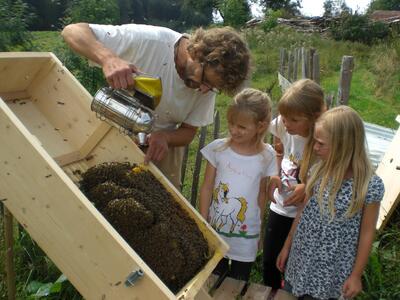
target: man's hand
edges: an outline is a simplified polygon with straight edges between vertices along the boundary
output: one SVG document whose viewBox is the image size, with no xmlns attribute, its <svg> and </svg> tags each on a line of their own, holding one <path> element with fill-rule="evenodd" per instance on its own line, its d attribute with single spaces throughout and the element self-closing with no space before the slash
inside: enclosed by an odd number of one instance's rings
<svg viewBox="0 0 400 300">
<path fill-rule="evenodd" d="M 284 202 L 284 206 L 292 206 L 292 205 L 296 206 L 300 205 L 304 202 L 305 198 L 305 184 L 298 184 L 293 186 L 288 189 L 288 190 L 293 192 L 291 194 Z"/>
<path fill-rule="evenodd" d="M 117 89 L 125 89 L 134 85 L 133 77 L 133 73 L 137 72 L 137 68 L 133 65 L 122 59 L 116 56 L 111 56 L 104 62 L 102 67 L 104 75 L 107 81 L 112 88 Z"/>
<path fill-rule="evenodd" d="M 282 185 L 281 180 L 279 176 L 271 176 L 270 179 L 268 190 L 268 197 L 273 203 L 277 203 L 276 202 L 273 195 L 276 188 L 278 188 L 279 193 L 283 192 L 282 191 Z"/>
<path fill-rule="evenodd" d="M 347 299 L 351 299 L 355 297 L 360 293 L 362 289 L 362 285 L 361 278 L 358 276 L 354 275 L 350 275 L 344 283 L 342 290 L 343 296 Z"/>
<path fill-rule="evenodd" d="M 147 141 L 149 146 L 146 153 L 144 161 L 145 164 L 148 164 L 150 160 L 151 161 L 161 161 L 165 156 L 168 151 L 169 145 L 168 147 L 168 142 L 167 133 L 162 131 L 157 131 L 150 134 Z"/>
</svg>

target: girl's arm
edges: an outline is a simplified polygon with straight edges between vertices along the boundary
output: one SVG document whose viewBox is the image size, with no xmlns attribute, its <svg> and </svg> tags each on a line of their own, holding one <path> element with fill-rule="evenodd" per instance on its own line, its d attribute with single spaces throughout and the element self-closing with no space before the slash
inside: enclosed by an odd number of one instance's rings
<svg viewBox="0 0 400 300">
<path fill-rule="evenodd" d="M 362 291 L 362 287 L 361 278 L 364 270 L 367 263 L 370 252 L 374 238 L 375 234 L 375 230 L 379 212 L 380 202 L 373 202 L 364 206 L 359 237 L 359 240 L 356 258 L 354 266 L 352 272 L 345 282 L 342 290 L 345 298 L 352 298 Z"/>
<path fill-rule="evenodd" d="M 282 173 L 281 172 L 281 165 L 284 153 L 284 147 L 280 140 L 277 136 L 273 136 L 273 146 L 276 152 L 276 158 L 278 174 Z M 273 202 L 275 203 L 275 200 L 273 196 L 275 190 L 277 187 L 280 194 L 282 191 L 282 184 L 280 178 L 280 176 L 271 176 L 270 179 L 268 187 L 268 199 Z"/>
<path fill-rule="evenodd" d="M 207 161 L 206 170 L 205 169 L 204 179 L 200 190 L 199 211 L 201 215 L 202 215 L 204 219 L 208 220 L 208 218 L 209 208 L 211 203 L 216 174 L 216 168 L 213 166 Z"/>
<path fill-rule="evenodd" d="M 265 212 L 266 205 L 267 201 L 267 195 L 266 191 L 267 187 L 267 177 L 261 178 L 259 191 L 258 198 L 258 204 L 260 209 L 260 213 L 261 223 L 263 223 Z"/>
<path fill-rule="evenodd" d="M 290 231 L 280 252 L 277 259 L 276 263 L 276 267 L 282 272 L 284 272 L 286 264 L 289 254 L 293 238 L 293 236 L 296 231 L 297 226 L 299 222 L 300 218 L 306 204 L 305 204 L 298 208 L 298 210 L 295 219 L 292 224 Z"/>
</svg>

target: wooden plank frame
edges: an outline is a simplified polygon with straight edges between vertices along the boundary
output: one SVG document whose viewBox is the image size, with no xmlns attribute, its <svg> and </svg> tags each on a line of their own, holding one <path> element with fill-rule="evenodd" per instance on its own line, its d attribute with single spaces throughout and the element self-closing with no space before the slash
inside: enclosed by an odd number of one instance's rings
<svg viewBox="0 0 400 300">
<path fill-rule="evenodd" d="M 97 210 L 78 188 L 79 173 L 99 163 L 113 161 L 143 163 L 144 155 L 129 137 L 121 135 L 119 131 L 98 120 L 90 110 L 91 96 L 52 53 L 10 53 L 0 53 L 0 165 L 0 199 L 11 213 L 86 299 L 193 299 L 228 248 L 227 244 L 214 232 L 210 226 L 153 164 L 149 164 L 149 169 L 197 224 L 208 242 L 212 256 L 204 268 L 177 293 L 173 294 Z M 141 269 L 145 274 L 134 286 L 126 287 L 125 281 L 130 272 Z M 19 97 L 28 97 L 23 105 Z M 64 143 L 68 151 L 57 144 Z M 15 82 L 5 84 L 11 77 Z"/>
<path fill-rule="evenodd" d="M 400 177 L 400 126 L 383 158 L 379 164 L 376 173 L 383 180 L 385 187 L 385 192 L 384 197 L 381 203 L 379 217 L 378 216 L 377 228 L 380 232 L 385 227 L 390 217 L 400 202 L 400 185 L 399 181 Z M 399 114 L 396 119 L 400 124 L 400 115 Z"/>
</svg>

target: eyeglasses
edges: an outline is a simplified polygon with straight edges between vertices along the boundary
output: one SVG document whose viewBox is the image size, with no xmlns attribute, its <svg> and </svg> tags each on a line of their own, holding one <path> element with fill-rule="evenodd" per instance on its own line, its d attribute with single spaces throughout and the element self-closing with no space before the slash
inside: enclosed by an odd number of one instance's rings
<svg viewBox="0 0 400 300">
<path fill-rule="evenodd" d="M 203 85 L 207 87 L 209 91 L 211 91 L 215 93 L 215 94 L 219 94 L 221 93 L 219 89 L 216 88 L 211 86 L 211 85 L 204 81 L 205 71 L 205 65 L 204 63 L 200 63 L 201 67 L 202 67 L 201 80 L 202 81 L 198 82 L 192 79 L 189 79 L 189 78 L 186 80 L 189 85 L 193 88 L 200 88 L 201 85 Z"/>
</svg>

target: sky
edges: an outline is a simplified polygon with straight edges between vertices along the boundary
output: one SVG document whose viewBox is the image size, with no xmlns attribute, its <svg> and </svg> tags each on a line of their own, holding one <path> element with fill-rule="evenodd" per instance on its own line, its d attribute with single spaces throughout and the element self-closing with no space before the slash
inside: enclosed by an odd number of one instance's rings
<svg viewBox="0 0 400 300">
<path fill-rule="evenodd" d="M 320 16 L 322 15 L 324 11 L 323 6 L 324 0 L 302 0 L 301 2 L 302 6 L 301 13 L 306 16 Z M 370 0 L 345 0 L 347 6 L 351 8 L 353 12 L 357 10 L 361 13 L 365 12 L 370 2 Z M 259 16 L 262 14 L 260 8 L 256 6 L 252 6 L 252 11 L 255 16 Z"/>
</svg>

